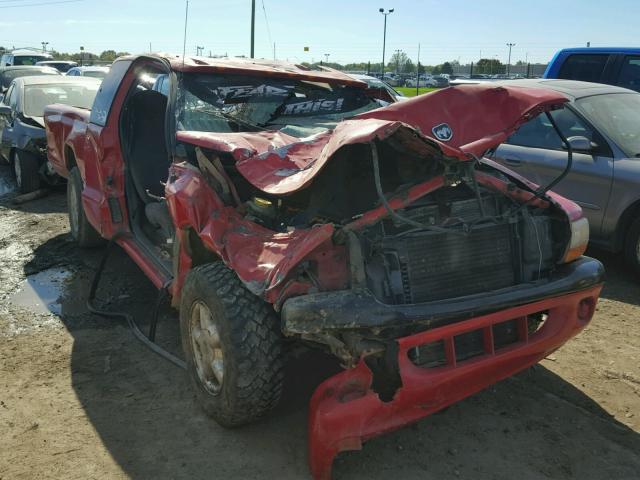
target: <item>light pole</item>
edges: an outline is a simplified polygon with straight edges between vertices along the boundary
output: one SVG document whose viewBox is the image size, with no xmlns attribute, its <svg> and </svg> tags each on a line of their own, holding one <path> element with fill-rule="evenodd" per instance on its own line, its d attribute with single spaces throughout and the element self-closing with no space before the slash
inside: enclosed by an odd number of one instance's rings
<svg viewBox="0 0 640 480">
<path fill-rule="evenodd" d="M 254 58 L 255 38 L 255 0 L 252 0 L 251 13 L 251 37 L 250 44 L 251 42 L 250 49 L 250 58 Z"/>
<path fill-rule="evenodd" d="M 509 51 L 507 67 L 507 75 L 511 74 L 510 73 L 510 67 L 511 53 L 512 47 L 513 47 L 517 44 L 513 43 L 508 43 L 506 44 L 509 48 Z"/>
<path fill-rule="evenodd" d="M 387 16 L 394 12 L 394 9 L 390 9 L 386 12 L 384 8 L 380 8 L 379 11 L 384 17 L 384 21 L 383 42 L 382 67 L 381 68 L 381 78 L 384 77 L 385 60 L 386 38 L 386 36 Z"/>
<path fill-rule="evenodd" d="M 328 53 L 326 53 L 324 54 L 325 58 L 325 63 L 329 64 L 328 63 L 328 61 L 330 54 Z"/>
<path fill-rule="evenodd" d="M 196 56 L 200 56 L 203 52 L 204 51 L 204 47 L 202 46 L 196 46 L 197 52 Z"/>
<path fill-rule="evenodd" d="M 46 50 L 47 46 L 49 43 L 50 42 L 43 42 L 45 41 L 41 42 L 43 48 L 43 52 L 44 52 L 48 51 Z"/>
</svg>

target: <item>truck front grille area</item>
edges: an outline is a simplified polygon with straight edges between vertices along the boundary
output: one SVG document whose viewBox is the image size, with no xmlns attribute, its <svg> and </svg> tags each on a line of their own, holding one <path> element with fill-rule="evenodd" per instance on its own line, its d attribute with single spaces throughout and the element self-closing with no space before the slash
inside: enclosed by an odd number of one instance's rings
<svg viewBox="0 0 640 480">
<path fill-rule="evenodd" d="M 526 343 L 529 337 L 541 328 L 547 318 L 547 312 L 538 312 L 538 313 L 505 321 L 419 346 L 409 351 L 409 358 L 414 364 L 423 368 L 435 368 L 447 366 L 454 366 L 479 356 L 492 354 L 519 343 Z"/>
<path fill-rule="evenodd" d="M 542 212 L 523 211 L 495 222 L 509 205 L 503 206 L 492 196 L 482 198 L 484 214 L 480 212 L 477 200 L 462 199 L 441 205 L 420 206 L 402 213 L 425 226 L 422 230 L 388 222 L 365 242 L 364 253 L 368 287 L 381 302 L 388 304 L 415 304 L 449 299 L 490 292 L 541 278 L 552 269 L 556 259 L 564 247 L 563 242 L 553 242 L 557 226 L 552 216 Z"/>
</svg>

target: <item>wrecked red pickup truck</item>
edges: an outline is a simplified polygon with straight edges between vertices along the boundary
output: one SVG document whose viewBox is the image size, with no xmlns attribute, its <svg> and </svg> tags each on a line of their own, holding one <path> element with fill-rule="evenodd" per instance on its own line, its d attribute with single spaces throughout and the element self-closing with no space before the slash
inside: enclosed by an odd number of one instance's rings
<svg viewBox="0 0 640 480">
<path fill-rule="evenodd" d="M 588 240 L 588 224 L 578 206 L 481 157 L 530 118 L 564 106 L 566 97 L 543 89 L 478 85 L 450 88 L 389 106 L 363 84 L 338 72 L 270 62 L 152 56 L 119 58 L 103 83 L 90 113 L 56 104 L 45 113 L 49 160 L 58 173 L 67 178 L 71 232 L 82 247 L 113 237 L 159 289 L 166 285 L 180 316 L 183 349 L 193 385 L 206 411 L 225 427 L 253 421 L 273 407 L 280 396 L 285 338 L 320 346 L 339 358 L 346 370 L 320 384 L 312 398 L 309 416 L 309 462 L 315 478 L 330 478 L 332 460 L 339 451 L 359 449 L 362 442 L 433 413 L 539 361 L 576 334 L 590 321 L 603 283 L 604 270 L 598 261 L 583 256 Z M 153 86 L 159 79 L 170 86 L 164 94 Z"/>
</svg>

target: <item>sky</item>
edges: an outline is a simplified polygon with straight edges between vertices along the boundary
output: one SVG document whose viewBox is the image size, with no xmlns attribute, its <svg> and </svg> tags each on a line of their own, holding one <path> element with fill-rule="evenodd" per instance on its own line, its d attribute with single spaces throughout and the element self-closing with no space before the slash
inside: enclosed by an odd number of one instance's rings
<svg viewBox="0 0 640 480">
<path fill-rule="evenodd" d="M 363 61 L 379 62 L 382 56 L 383 18 L 378 8 L 395 9 L 388 17 L 386 59 L 399 48 L 416 62 L 420 43 L 420 62 L 428 65 L 456 59 L 465 64 L 483 58 L 497 58 L 506 64 L 508 52 L 507 43 L 515 43 L 512 52 L 512 64 L 519 60 L 546 63 L 559 48 L 578 46 L 639 46 L 637 23 L 640 13 L 640 0 L 610 0 L 606 2 L 591 0 L 453 0 L 387 0 L 375 2 L 364 0 L 256 0 L 256 57 L 273 58 L 273 43 L 277 58 L 296 62 L 324 60 L 329 53 L 329 61 L 343 63 Z M 183 47 L 185 0 L 126 1 L 122 0 L 0 0 L 0 44 L 6 48 L 41 47 L 41 42 L 49 42 L 47 49 L 76 53 L 81 46 L 94 54 L 109 49 L 134 53 L 152 50 L 181 53 Z M 204 47 L 205 54 L 249 55 L 251 0 L 190 0 L 186 52 L 195 55 L 197 46 Z"/>
</svg>

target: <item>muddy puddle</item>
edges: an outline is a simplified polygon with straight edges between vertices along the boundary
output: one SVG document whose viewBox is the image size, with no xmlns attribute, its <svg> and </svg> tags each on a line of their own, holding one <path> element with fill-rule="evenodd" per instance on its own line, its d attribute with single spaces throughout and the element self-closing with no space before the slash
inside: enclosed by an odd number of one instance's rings
<svg viewBox="0 0 640 480">
<path fill-rule="evenodd" d="M 74 272 L 65 267 L 57 267 L 41 271 L 27 277 L 20 285 L 17 291 L 7 298 L 8 302 L 14 305 L 40 315 L 54 314 L 60 316 L 66 314 L 77 314 L 85 311 L 83 299 L 78 297 Z"/>
<path fill-rule="evenodd" d="M 21 284 L 17 292 L 9 297 L 9 302 L 39 314 L 47 314 L 52 313 L 58 315 L 62 314 L 62 305 L 60 300 L 63 295 L 66 281 L 68 281 L 72 274 L 70 271 L 62 268 L 54 268 L 37 273 L 28 277 Z"/>
</svg>

